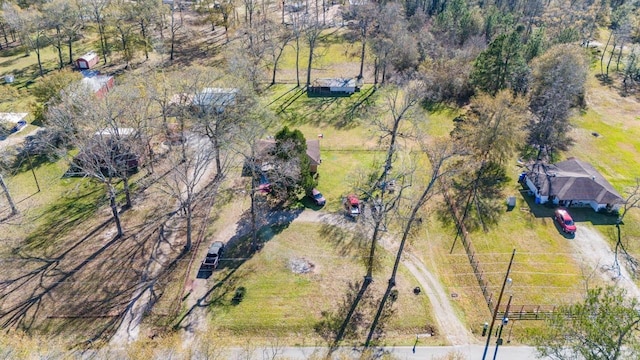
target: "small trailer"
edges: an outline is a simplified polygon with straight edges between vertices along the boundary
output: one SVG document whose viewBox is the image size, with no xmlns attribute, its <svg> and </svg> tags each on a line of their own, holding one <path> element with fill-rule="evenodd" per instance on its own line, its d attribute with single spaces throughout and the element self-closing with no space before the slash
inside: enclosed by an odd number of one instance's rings
<svg viewBox="0 0 640 360">
<path fill-rule="evenodd" d="M 76 60 L 76 67 L 81 70 L 91 69 L 94 66 L 99 62 L 99 58 L 98 54 L 94 51 L 90 51 L 82 56 Z"/>
</svg>

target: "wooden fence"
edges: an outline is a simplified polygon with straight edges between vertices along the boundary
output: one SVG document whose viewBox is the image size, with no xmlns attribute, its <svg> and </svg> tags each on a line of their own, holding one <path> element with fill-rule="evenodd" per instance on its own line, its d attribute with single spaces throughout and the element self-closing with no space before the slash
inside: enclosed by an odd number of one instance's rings
<svg viewBox="0 0 640 360">
<path fill-rule="evenodd" d="M 472 244 L 471 239 L 464 224 L 460 219 L 459 210 L 449 195 L 446 185 L 441 181 L 440 183 L 442 187 L 445 200 L 450 208 L 457 226 L 458 232 L 457 236 L 460 238 L 465 250 L 472 268 L 481 290 L 490 313 L 493 313 L 494 309 L 493 293 L 489 292 L 489 285 L 484 276 L 485 272 L 482 268 L 480 261 Z M 544 320 L 548 318 L 559 311 L 558 307 L 554 305 L 512 305 L 509 310 L 508 318 L 515 320 Z M 504 317 L 506 309 L 506 304 L 502 303 L 496 314 L 496 320 L 500 320 Z"/>
</svg>

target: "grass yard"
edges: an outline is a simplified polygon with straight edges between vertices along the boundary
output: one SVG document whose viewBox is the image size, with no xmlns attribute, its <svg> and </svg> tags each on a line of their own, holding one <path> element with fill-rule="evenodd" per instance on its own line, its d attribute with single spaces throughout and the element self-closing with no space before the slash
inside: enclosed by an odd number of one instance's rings
<svg viewBox="0 0 640 360">
<path fill-rule="evenodd" d="M 367 250 L 366 243 L 351 234 L 326 225 L 293 222 L 289 227 L 276 230 L 275 236 L 268 241 L 260 252 L 237 267 L 230 267 L 216 274 L 216 280 L 224 279 L 219 288 L 214 291 L 211 312 L 213 331 L 229 335 L 229 342 L 242 341 L 238 336 L 260 342 L 268 341 L 270 337 L 284 338 L 297 345 L 317 343 L 322 340 L 313 328 L 323 319 L 323 314 L 341 312 L 340 308 L 350 303 L 345 301 L 345 296 L 354 290 L 351 286 L 361 281 L 365 272 L 363 257 Z M 415 333 L 424 331 L 434 323 L 426 296 L 414 296 L 410 290 L 418 284 L 402 271 L 398 280 L 399 297 L 394 306 L 396 316 L 386 324 L 387 335 L 385 341 L 394 344 L 408 344 L 415 339 Z M 391 256 L 381 251 L 383 272 L 375 274 L 376 279 L 369 291 L 379 296 L 384 289 L 387 270 L 392 264 Z M 292 273 L 289 262 L 303 259 L 313 264 L 312 271 L 304 274 Z M 361 303 L 366 310 L 364 317 L 368 319 L 373 314 L 375 302 L 366 298 Z M 240 286 L 246 290 L 243 300 L 234 302 L 233 297 Z"/>
<path fill-rule="evenodd" d="M 359 73 L 361 43 L 356 41 L 352 42 L 343 40 L 344 30 L 329 29 L 322 34 L 322 38 L 314 51 L 314 58 L 312 66 L 311 82 L 320 78 L 349 78 L 356 77 Z M 292 83 L 296 82 L 295 65 L 296 59 L 295 42 L 291 42 L 292 46 L 286 48 L 278 65 L 278 69 L 276 78 L 277 82 Z M 301 84 L 306 82 L 309 48 L 303 36 L 300 40 L 299 65 L 299 72 Z M 367 54 L 365 56 L 364 78 L 366 83 L 373 83 L 373 67 L 369 63 L 372 57 Z"/>
</svg>

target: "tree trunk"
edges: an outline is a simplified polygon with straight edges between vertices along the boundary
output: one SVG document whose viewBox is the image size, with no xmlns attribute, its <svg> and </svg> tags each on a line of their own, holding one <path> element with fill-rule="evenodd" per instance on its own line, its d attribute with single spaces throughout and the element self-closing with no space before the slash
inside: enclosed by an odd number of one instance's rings
<svg viewBox="0 0 640 360">
<path fill-rule="evenodd" d="M 73 50 L 72 44 L 73 40 L 72 36 L 69 36 L 67 42 L 69 53 L 69 64 L 72 64 L 73 62 Z"/>
<path fill-rule="evenodd" d="M 104 26 L 102 22 L 98 22 L 98 27 L 100 40 L 101 48 L 103 56 L 103 64 L 106 65 L 107 63 L 107 55 L 108 51 L 107 46 L 107 41 Z"/>
<path fill-rule="evenodd" d="M 613 47 L 611 52 L 610 57 L 607 63 L 606 70 L 606 76 L 608 79 L 609 75 L 609 71 L 611 62 L 614 55 L 617 44 L 614 41 Z"/>
<path fill-rule="evenodd" d="M 250 209 L 251 221 L 251 233 L 252 239 L 251 243 L 253 251 L 256 251 L 258 246 L 257 241 L 257 231 L 256 218 L 255 191 L 255 187 L 253 183 L 253 178 L 252 176 L 251 185 L 251 190 L 250 195 L 251 205 Z"/>
<path fill-rule="evenodd" d="M 213 141 L 213 145 L 214 155 L 216 167 L 216 176 L 221 176 L 222 172 L 221 150 L 218 137 L 221 135 L 218 133 L 218 129 L 219 125 L 216 121 L 215 128 L 215 132 L 212 139 Z"/>
<path fill-rule="evenodd" d="M 37 41 L 36 39 L 36 47 L 35 51 L 37 56 L 37 60 L 38 64 L 40 78 L 44 76 L 44 74 L 42 66 L 40 50 L 39 45 L 39 37 Z"/>
<path fill-rule="evenodd" d="M 147 60 L 149 59 L 148 42 L 147 36 L 146 33 L 146 28 L 143 20 L 140 23 L 141 29 L 141 33 L 144 44 L 144 48 L 145 58 Z"/>
<path fill-rule="evenodd" d="M 310 41 L 309 44 L 309 53 L 308 62 L 307 73 L 306 82 L 307 92 L 310 85 L 311 74 L 312 62 L 313 54 L 315 45 L 315 41 Z"/>
<path fill-rule="evenodd" d="M 125 208 L 128 209 L 132 208 L 132 202 L 131 198 L 130 189 L 128 178 L 126 175 L 124 178 L 123 176 L 123 189 L 125 193 L 125 197 L 126 201 Z"/>
<path fill-rule="evenodd" d="M 361 57 L 359 74 L 358 77 L 358 79 L 363 79 L 363 71 L 365 55 L 366 47 L 366 36 L 364 36 L 363 35 L 362 40 Z"/>
<path fill-rule="evenodd" d="M 8 43 L 9 44 L 7 35 L 5 26 L 3 23 L 1 26 L 2 33 L 5 41 L 5 47 L 8 47 Z"/>
<path fill-rule="evenodd" d="M 189 199 L 185 205 L 185 207 L 187 224 L 186 233 L 186 242 L 184 248 L 184 253 L 185 253 L 189 252 L 192 246 L 192 211 L 190 201 Z"/>
<path fill-rule="evenodd" d="M 299 45 L 299 35 L 297 35 L 296 38 L 296 58 L 295 62 L 296 70 L 296 75 L 297 87 L 300 87 L 299 65 L 300 46 Z"/>
<path fill-rule="evenodd" d="M 56 26 L 56 42 L 57 46 L 56 46 L 58 54 L 59 62 L 59 69 L 62 69 L 64 66 L 64 64 L 62 56 L 62 41 L 60 35 L 60 30 L 59 26 Z"/>
<path fill-rule="evenodd" d="M 435 183 L 441 175 L 440 173 L 440 169 L 444 160 L 439 159 L 431 162 L 433 167 L 431 178 L 428 184 L 424 189 L 420 197 L 413 206 L 412 210 L 403 230 L 403 234 L 396 256 L 392 273 L 389 279 L 388 284 L 371 326 L 365 343 L 365 347 L 369 347 L 374 333 L 377 328 L 379 321 L 393 287 L 395 287 L 397 273 L 404 248 L 412 227 L 416 219 L 418 211 L 422 208 L 428 199 L 434 187 Z"/>
<path fill-rule="evenodd" d="M 602 51 L 601 57 L 600 60 L 601 75 L 606 75 L 604 74 L 603 63 L 605 54 L 611 39 L 613 35 L 613 32 L 610 32 L 610 34 L 605 45 L 605 47 Z"/>
<path fill-rule="evenodd" d="M 117 238 L 123 237 L 123 232 L 121 223 L 118 211 L 116 200 L 116 195 L 115 190 L 112 184 L 107 183 L 108 190 L 108 194 L 113 217 L 116 225 L 117 231 Z"/>
<path fill-rule="evenodd" d="M 19 212 L 11 196 L 8 188 L 1 174 L 0 176 L 0 186 L 4 192 L 11 209 L 11 214 L 14 215 L 18 214 Z"/>
<path fill-rule="evenodd" d="M 624 46 L 624 42 L 622 42 L 620 48 L 617 59 L 616 66 L 616 71 L 619 71 L 619 66 L 621 59 Z"/>
</svg>

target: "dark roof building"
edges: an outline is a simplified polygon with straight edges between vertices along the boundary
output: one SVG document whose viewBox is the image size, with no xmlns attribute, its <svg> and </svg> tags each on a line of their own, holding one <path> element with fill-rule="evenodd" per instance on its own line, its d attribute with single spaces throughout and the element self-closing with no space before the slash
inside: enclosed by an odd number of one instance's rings
<svg viewBox="0 0 640 360">
<path fill-rule="evenodd" d="M 526 173 L 524 179 L 526 184 L 536 197 L 536 202 L 543 203 L 551 201 L 555 204 L 567 206 L 590 206 L 597 211 L 601 209 L 615 210 L 625 201 L 608 181 L 590 164 L 574 158 L 570 158 L 564 161 L 554 164 L 547 164 L 539 162 L 531 166 L 531 170 Z"/>
<path fill-rule="evenodd" d="M 307 147 L 306 153 L 310 161 L 310 169 L 311 173 L 316 173 L 318 165 L 320 165 L 321 161 L 320 150 L 320 142 L 316 139 L 306 141 Z M 258 155 L 262 154 L 266 154 L 274 148 L 276 143 L 275 140 L 263 140 L 258 140 L 256 151 Z"/>
</svg>

